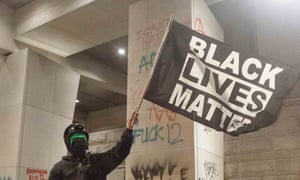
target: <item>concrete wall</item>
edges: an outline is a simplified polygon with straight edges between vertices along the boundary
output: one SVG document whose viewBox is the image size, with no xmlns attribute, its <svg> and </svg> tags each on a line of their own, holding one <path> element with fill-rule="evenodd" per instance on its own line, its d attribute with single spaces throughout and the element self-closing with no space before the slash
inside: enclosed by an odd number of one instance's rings
<svg viewBox="0 0 300 180">
<path fill-rule="evenodd" d="M 14 180 L 17 179 L 19 173 L 21 150 L 20 138 L 22 137 L 24 110 L 24 104 L 26 81 L 27 67 L 28 61 L 27 57 L 28 51 L 24 49 L 23 51 L 13 54 L 7 57 L 7 59 L 1 59 L 0 62 L 0 129 L 1 135 L 0 142 L 1 146 L 0 161 L 0 178 L 10 178 Z"/>
<path fill-rule="evenodd" d="M 32 51 L 29 51 L 28 58 L 28 70 L 26 80 L 25 102 L 23 124 L 23 134 L 20 140 L 22 145 L 20 161 L 21 166 L 19 179 L 29 179 L 29 176 L 37 176 L 40 174 L 32 174 L 28 173 L 28 170 L 33 169 L 37 169 L 41 171 L 48 171 L 56 162 L 60 160 L 63 155 L 66 155 L 66 150 L 63 139 L 63 133 L 65 128 L 72 122 L 79 83 L 79 74 L 67 69 L 56 63 Z"/>
<path fill-rule="evenodd" d="M 91 133 L 92 132 L 108 129 L 111 128 L 122 128 L 126 127 L 126 105 L 122 106 L 119 106 L 98 111 L 91 112 L 87 114 L 87 117 L 85 121 L 82 121 L 82 123 L 86 125 Z M 117 124 L 121 125 L 118 127 L 114 126 Z M 103 128 L 104 126 L 105 128 L 105 129 Z"/>
<path fill-rule="evenodd" d="M 50 168 L 67 152 L 63 140 L 63 132 L 66 126 L 72 122 L 75 102 L 79 81 L 79 76 L 78 74 L 64 68 L 50 60 L 29 50 L 25 49 L 11 55 L 5 60 L 0 60 L 0 97 L 1 101 L 0 106 L 0 127 L 1 137 L 0 141 L 1 147 L 0 160 L 0 178 L 4 178 L 14 180 L 21 180 L 30 179 L 30 177 L 40 177 L 40 173 L 45 178 L 46 178 Z M 39 173 L 31 171 L 37 169 Z"/>
<path fill-rule="evenodd" d="M 224 152 L 225 158 L 225 180 L 300 180 L 300 138 L 299 89 L 300 87 L 298 82 L 286 100 L 280 112 L 276 122 L 272 125 L 256 132 L 246 134 L 236 137 L 225 136 L 225 148 Z M 233 25 L 224 27 L 225 35 L 225 42 L 230 43 L 232 46 L 237 47 L 244 51 L 266 58 L 277 60 L 295 67 L 299 66 L 300 48 L 300 25 L 297 20 L 299 16 L 299 2 L 298 6 L 288 3 L 294 1 L 251 1 L 251 5 L 254 9 L 249 8 L 249 6 L 244 6 L 245 11 L 251 20 L 248 22 L 240 22 L 236 19 Z"/>
<path fill-rule="evenodd" d="M 165 170 L 152 176 L 156 178 L 162 177 L 162 179 L 182 179 L 181 176 L 186 177 L 189 179 L 194 179 L 194 155 L 193 122 L 166 109 L 153 104 L 145 100 L 144 101 L 139 112 L 139 121 L 133 132 L 134 136 L 134 144 L 130 154 L 126 160 L 126 180 L 143 179 L 150 179 L 150 173 L 156 169 L 160 169 Z M 149 1 L 145 0 L 136 3 L 130 6 L 129 17 L 128 77 L 127 92 L 127 119 L 129 118 L 139 102 L 140 98 L 154 61 L 155 55 L 161 41 L 171 13 L 176 12 L 174 15 L 176 20 L 191 27 L 191 1 L 166 0 L 162 1 L 158 0 L 153 0 Z M 181 156 L 188 153 L 188 156 Z"/>
<path fill-rule="evenodd" d="M 268 180 L 300 180 L 300 153 L 300 145 L 299 102 L 288 102 L 290 103 L 285 103 L 275 124 L 271 126 L 253 133 L 234 138 L 234 137 L 225 136 L 225 179 L 228 180 L 261 180 L 259 179 Z"/>
<path fill-rule="evenodd" d="M 131 152 L 126 162 L 126 179 L 147 179 L 153 176 L 153 178 L 172 179 L 199 179 L 208 178 L 223 179 L 223 134 L 210 130 L 206 132 L 205 127 L 191 121 L 184 117 L 169 110 L 144 100 L 139 113 L 139 117 L 140 121 L 133 131 L 134 139 L 134 144 Z M 155 55 L 164 34 L 170 15 L 174 12 L 174 18 L 179 22 L 195 29 L 200 32 L 214 37 L 220 40 L 223 40 L 223 32 L 221 28 L 210 12 L 204 1 L 200 0 L 183 1 L 173 0 L 165 0 L 163 1 L 155 0 L 148 1 L 144 0 L 130 6 L 129 29 L 129 53 L 128 72 L 127 119 L 135 109 L 141 97 L 142 92 L 149 77 L 151 69 L 155 59 Z M 212 177 L 207 177 L 208 171 L 213 173 Z M 158 168 L 159 172 L 153 174 Z"/>
</svg>

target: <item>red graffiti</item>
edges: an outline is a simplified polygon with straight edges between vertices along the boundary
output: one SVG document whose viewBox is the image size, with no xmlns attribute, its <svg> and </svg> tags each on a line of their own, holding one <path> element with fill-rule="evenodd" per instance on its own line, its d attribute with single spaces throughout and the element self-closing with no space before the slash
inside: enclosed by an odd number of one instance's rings
<svg viewBox="0 0 300 180">
<path fill-rule="evenodd" d="M 176 117 L 176 113 L 173 112 L 167 109 L 163 108 L 160 107 L 154 104 L 152 104 L 151 107 L 148 108 L 149 114 L 149 120 L 153 120 L 153 118 L 159 122 L 161 122 L 162 119 L 165 118 L 170 122 L 171 122 L 175 121 Z M 153 114 L 154 112 L 154 116 Z"/>
<path fill-rule="evenodd" d="M 168 22 L 168 19 L 161 19 L 161 20 L 153 24 L 148 25 L 148 26 L 143 29 L 136 31 L 137 37 L 136 41 L 141 43 L 142 44 L 142 48 L 148 48 L 152 45 L 156 45 L 160 43 L 162 37 Z"/>
<path fill-rule="evenodd" d="M 196 31 L 200 33 L 205 35 L 207 33 L 205 33 L 203 24 L 201 19 L 200 18 L 196 18 L 195 21 L 195 31 Z"/>
<path fill-rule="evenodd" d="M 48 171 L 45 169 L 35 169 L 27 168 L 26 175 L 27 173 L 28 180 L 46 180 L 46 178 Z"/>
</svg>

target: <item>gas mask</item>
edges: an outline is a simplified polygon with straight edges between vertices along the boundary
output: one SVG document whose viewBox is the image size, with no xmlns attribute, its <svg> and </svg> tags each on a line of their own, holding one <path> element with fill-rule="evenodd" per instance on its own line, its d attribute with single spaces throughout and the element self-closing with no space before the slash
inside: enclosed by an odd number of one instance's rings
<svg viewBox="0 0 300 180">
<path fill-rule="evenodd" d="M 85 156 L 86 151 L 88 148 L 88 144 L 86 135 L 83 133 L 78 132 L 71 135 L 70 140 L 70 149 L 69 149 L 72 154 L 72 155 L 77 156 L 80 158 L 83 156 Z"/>
</svg>

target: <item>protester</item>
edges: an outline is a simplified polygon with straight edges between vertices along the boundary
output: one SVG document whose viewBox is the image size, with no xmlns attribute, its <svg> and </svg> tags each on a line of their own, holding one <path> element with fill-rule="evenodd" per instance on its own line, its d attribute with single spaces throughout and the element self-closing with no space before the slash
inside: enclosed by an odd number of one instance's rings
<svg viewBox="0 0 300 180">
<path fill-rule="evenodd" d="M 102 153 L 92 153 L 88 152 L 88 146 L 89 136 L 87 128 L 82 124 L 78 123 L 74 123 L 70 125 L 65 129 L 64 136 L 64 140 L 68 151 L 68 155 L 63 157 L 62 160 L 55 164 L 50 173 L 48 180 L 106 180 L 106 176 L 113 170 L 126 158 L 130 151 L 133 140 L 132 130 L 135 122 L 137 121 L 138 114 L 134 112 L 131 117 L 127 124 L 127 129 L 123 133 L 119 142 L 110 150 L 106 152 Z"/>
</svg>

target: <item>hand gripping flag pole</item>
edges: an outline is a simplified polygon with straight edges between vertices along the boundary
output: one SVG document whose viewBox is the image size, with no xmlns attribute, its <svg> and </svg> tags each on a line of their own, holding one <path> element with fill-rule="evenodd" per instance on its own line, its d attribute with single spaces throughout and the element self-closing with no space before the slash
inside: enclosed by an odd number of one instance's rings
<svg viewBox="0 0 300 180">
<path fill-rule="evenodd" d="M 171 15 L 167 26 L 162 40 L 159 47 L 156 55 L 155 58 L 153 67 L 147 81 L 142 93 L 138 104 L 134 112 L 136 115 L 139 111 L 144 98 L 145 93 L 147 90 L 149 86 L 149 84 L 152 78 L 153 74 L 154 71 L 158 60 L 161 54 L 161 50 L 165 43 L 165 40 L 171 28 L 171 26 L 174 20 L 174 16 L 172 13 Z M 134 120 L 133 124 L 137 123 Z"/>
</svg>

